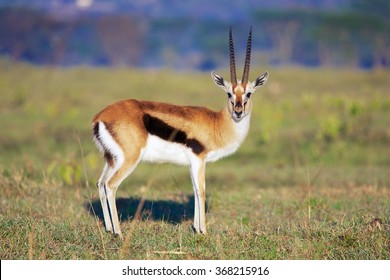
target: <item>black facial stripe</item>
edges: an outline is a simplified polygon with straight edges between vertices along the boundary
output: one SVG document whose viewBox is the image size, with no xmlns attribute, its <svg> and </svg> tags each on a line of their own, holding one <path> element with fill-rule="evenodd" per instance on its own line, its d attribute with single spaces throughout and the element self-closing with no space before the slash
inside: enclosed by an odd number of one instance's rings
<svg viewBox="0 0 390 280">
<path fill-rule="evenodd" d="M 143 117 L 144 126 L 149 133 L 158 137 L 166 141 L 182 144 L 192 149 L 195 154 L 199 154 L 204 151 L 205 147 L 196 139 L 188 138 L 187 137 L 186 133 L 169 125 L 163 121 L 155 117 L 148 115 L 150 114 L 145 114 Z"/>
</svg>

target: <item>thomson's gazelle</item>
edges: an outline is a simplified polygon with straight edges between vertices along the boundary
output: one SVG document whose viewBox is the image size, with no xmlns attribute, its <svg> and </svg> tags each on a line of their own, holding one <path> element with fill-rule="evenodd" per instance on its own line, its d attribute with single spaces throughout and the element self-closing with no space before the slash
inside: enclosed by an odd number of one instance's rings
<svg viewBox="0 0 390 280">
<path fill-rule="evenodd" d="M 231 83 L 225 80 L 213 71 L 211 75 L 216 84 L 226 92 L 228 100 L 227 105 L 223 110 L 216 112 L 203 107 L 187 106 L 180 106 L 156 102 L 131 100 L 120 101 L 109 106 L 96 115 L 93 121 L 93 132 L 95 142 L 104 155 L 106 163 L 98 183 L 99 193 L 104 216 L 106 230 L 122 236 L 117 212 L 115 197 L 116 191 L 121 182 L 134 170 L 140 161 L 156 162 L 158 163 L 169 162 L 181 165 L 189 165 L 194 192 L 195 202 L 194 220 L 193 225 L 196 232 L 201 233 L 206 233 L 205 209 L 205 168 L 206 162 L 212 162 L 235 152 L 247 135 L 250 123 L 250 116 L 252 108 L 251 96 L 257 88 L 261 86 L 268 80 L 267 71 L 253 82 L 248 82 L 250 63 L 252 30 L 250 30 L 247 43 L 245 63 L 242 80 L 237 80 L 235 64 L 233 39 L 231 29 L 229 33 L 230 65 Z"/>
</svg>

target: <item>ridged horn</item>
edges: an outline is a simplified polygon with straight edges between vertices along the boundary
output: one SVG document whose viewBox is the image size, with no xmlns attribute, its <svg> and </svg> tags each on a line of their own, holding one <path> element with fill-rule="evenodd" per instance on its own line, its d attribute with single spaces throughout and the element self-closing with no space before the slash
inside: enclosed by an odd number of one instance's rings
<svg viewBox="0 0 390 280">
<path fill-rule="evenodd" d="M 245 63 L 244 68 L 242 80 L 242 84 L 245 86 L 248 82 L 250 65 L 251 54 L 252 38 L 252 28 L 251 26 L 247 42 L 246 53 Z"/>
<path fill-rule="evenodd" d="M 229 41 L 230 59 L 230 70 L 231 82 L 233 85 L 233 87 L 237 85 L 236 69 L 235 65 L 235 61 L 234 46 L 232 32 L 232 28 L 230 27 L 229 37 Z"/>
</svg>

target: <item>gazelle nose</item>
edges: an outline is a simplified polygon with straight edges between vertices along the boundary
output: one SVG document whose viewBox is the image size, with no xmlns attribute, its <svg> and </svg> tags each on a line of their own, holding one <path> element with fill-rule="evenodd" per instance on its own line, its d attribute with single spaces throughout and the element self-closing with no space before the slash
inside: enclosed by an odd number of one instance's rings
<svg viewBox="0 0 390 280">
<path fill-rule="evenodd" d="M 239 117 L 242 115 L 242 111 L 239 112 L 235 111 L 236 116 Z"/>
</svg>

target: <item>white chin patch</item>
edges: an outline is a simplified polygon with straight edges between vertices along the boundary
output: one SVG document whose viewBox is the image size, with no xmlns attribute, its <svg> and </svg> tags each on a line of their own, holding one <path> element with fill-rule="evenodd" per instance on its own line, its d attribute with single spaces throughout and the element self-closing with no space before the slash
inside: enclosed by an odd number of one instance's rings
<svg viewBox="0 0 390 280">
<path fill-rule="evenodd" d="M 246 115 L 242 115 L 239 117 L 237 117 L 233 112 L 232 117 L 235 122 L 238 122 L 242 120 L 245 116 Z"/>
</svg>

